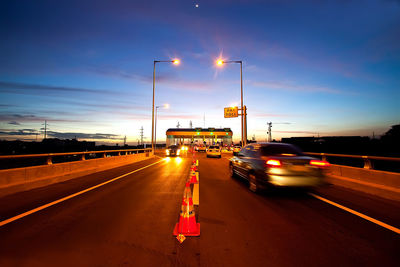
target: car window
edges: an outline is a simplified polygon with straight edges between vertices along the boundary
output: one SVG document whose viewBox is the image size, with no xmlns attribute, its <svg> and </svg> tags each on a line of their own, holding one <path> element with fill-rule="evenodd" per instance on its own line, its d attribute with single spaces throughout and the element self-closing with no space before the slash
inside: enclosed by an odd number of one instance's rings
<svg viewBox="0 0 400 267">
<path fill-rule="evenodd" d="M 294 146 L 290 145 L 269 145 L 261 147 L 261 154 L 264 156 L 294 156 L 303 155 L 303 152 L 298 148 Z"/>
<path fill-rule="evenodd" d="M 172 149 L 176 149 L 179 147 L 175 145 L 172 145 L 167 148 Z"/>
</svg>

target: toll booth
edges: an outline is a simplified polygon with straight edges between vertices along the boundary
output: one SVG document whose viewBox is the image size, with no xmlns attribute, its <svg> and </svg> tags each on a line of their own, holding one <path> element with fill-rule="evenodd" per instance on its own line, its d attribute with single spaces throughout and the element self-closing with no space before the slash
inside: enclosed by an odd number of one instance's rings
<svg viewBox="0 0 400 267">
<path fill-rule="evenodd" d="M 232 145 L 232 138 L 233 134 L 230 128 L 177 128 L 171 128 L 166 131 L 166 145 L 168 146 L 176 144 L 186 144 L 188 145 L 193 144 L 193 145 L 197 144 L 214 145 L 212 144 L 228 145 Z"/>
</svg>

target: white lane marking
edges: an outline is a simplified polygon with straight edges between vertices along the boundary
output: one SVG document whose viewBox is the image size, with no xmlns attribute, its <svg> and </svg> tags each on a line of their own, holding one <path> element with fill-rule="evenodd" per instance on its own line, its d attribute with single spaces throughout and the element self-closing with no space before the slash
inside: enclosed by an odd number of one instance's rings
<svg viewBox="0 0 400 267">
<path fill-rule="evenodd" d="M 29 215 L 37 212 L 59 203 L 67 200 L 87 192 L 107 184 L 120 179 L 124 177 L 154 165 L 163 161 L 165 160 L 159 160 L 159 161 L 130 172 L 117 177 L 89 188 L 57 200 L 44 205 L 38 207 L 29 211 L 23 213 L 2 221 L 0 223 L 0 227 L 17 220 Z"/>
<path fill-rule="evenodd" d="M 322 197 L 312 193 L 308 193 L 312 196 L 322 201 L 332 205 L 346 211 L 362 218 L 378 225 L 394 232 L 398 234 L 400 234 L 400 229 L 392 226 L 368 216 L 339 204 Z"/>
</svg>

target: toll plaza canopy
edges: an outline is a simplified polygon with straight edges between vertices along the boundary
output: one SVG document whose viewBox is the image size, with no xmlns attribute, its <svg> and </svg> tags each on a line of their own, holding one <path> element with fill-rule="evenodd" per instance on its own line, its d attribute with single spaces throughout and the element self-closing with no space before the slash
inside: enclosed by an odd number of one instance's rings
<svg viewBox="0 0 400 267">
<path fill-rule="evenodd" d="M 213 128 L 171 128 L 166 131 L 166 146 L 177 144 L 206 144 L 210 145 L 218 143 L 224 145 L 232 145 L 232 136 L 233 134 L 230 128 Z"/>
</svg>

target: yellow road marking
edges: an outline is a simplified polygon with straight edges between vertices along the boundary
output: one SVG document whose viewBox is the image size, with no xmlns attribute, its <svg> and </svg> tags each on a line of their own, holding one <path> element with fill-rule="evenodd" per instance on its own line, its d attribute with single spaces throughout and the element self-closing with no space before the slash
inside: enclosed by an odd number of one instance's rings
<svg viewBox="0 0 400 267">
<path fill-rule="evenodd" d="M 400 234 L 400 229 L 392 226 L 380 221 L 368 216 L 339 204 L 324 198 L 315 194 L 311 193 L 308 193 L 312 196 L 322 201 L 332 205 L 346 211 L 362 218 L 378 225 L 394 232 L 398 234 Z"/>
<path fill-rule="evenodd" d="M 49 203 L 36 208 L 31 210 L 7 219 L 0 222 L 0 227 L 17 220 L 29 215 L 37 212 L 59 203 L 67 200 L 87 192 L 107 184 L 120 179 L 124 177 L 154 165 L 163 161 L 165 160 L 161 160 L 146 166 L 130 172 L 117 177 L 102 183 L 86 189 L 81 191 L 65 197 Z"/>
</svg>

